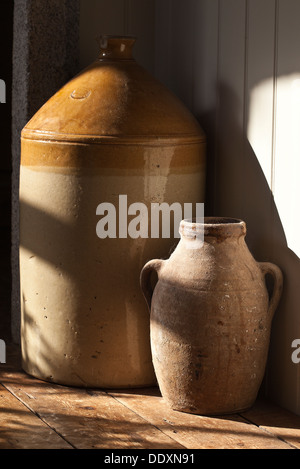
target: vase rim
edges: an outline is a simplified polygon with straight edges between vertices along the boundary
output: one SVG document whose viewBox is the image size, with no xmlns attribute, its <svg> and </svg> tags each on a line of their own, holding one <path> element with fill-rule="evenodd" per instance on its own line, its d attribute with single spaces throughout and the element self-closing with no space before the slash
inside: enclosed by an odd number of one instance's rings
<svg viewBox="0 0 300 469">
<path fill-rule="evenodd" d="M 206 237 L 216 237 L 221 238 L 246 236 L 246 224 L 243 220 L 232 217 L 228 217 L 216 216 L 214 217 L 205 217 L 197 219 L 195 218 L 189 219 L 185 219 L 181 221 L 179 231 L 182 236 L 190 237 L 194 237 L 198 235 Z"/>
</svg>

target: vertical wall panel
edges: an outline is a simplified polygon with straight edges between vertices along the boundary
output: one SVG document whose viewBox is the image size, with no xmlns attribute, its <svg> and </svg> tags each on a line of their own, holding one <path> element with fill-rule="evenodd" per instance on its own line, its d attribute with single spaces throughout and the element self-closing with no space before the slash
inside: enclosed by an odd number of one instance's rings
<svg viewBox="0 0 300 469">
<path fill-rule="evenodd" d="M 217 85 L 218 51 L 218 0 L 187 0 L 183 2 L 179 0 L 156 0 L 156 67 L 155 71 L 156 77 L 178 95 L 199 120 L 208 138 L 208 173 L 206 213 L 211 215 L 213 208 L 214 198 L 213 194 L 215 186 L 215 168 L 216 114 L 218 94 Z"/>
<path fill-rule="evenodd" d="M 156 0 L 155 3 L 155 76 L 163 83 L 171 88 L 170 83 L 170 79 L 172 75 L 171 70 L 171 57 L 170 52 L 172 48 L 172 0 L 164 0 L 162 3 L 160 0 Z"/>
<path fill-rule="evenodd" d="M 269 259 L 272 254 L 273 246 L 271 242 L 272 234 L 272 227 L 275 209 L 272 192 L 272 173 L 274 150 L 274 96 L 276 79 L 275 70 L 277 57 L 275 44 L 276 32 L 276 0 L 252 0 L 248 0 L 247 37 L 246 61 L 244 121 L 245 127 L 243 188 L 243 204 L 241 217 L 246 220 L 248 228 L 247 241 L 259 260 Z"/>
<path fill-rule="evenodd" d="M 247 72 L 248 72 L 247 84 L 248 90 L 247 121 L 247 136 L 250 144 L 260 164 L 267 183 L 271 189 L 272 179 L 273 128 L 273 113 L 274 87 L 275 83 L 274 70 L 276 58 L 275 48 L 276 20 L 276 0 L 250 0 L 249 5 L 248 54 Z"/>
<path fill-rule="evenodd" d="M 217 156 L 217 183 L 216 206 L 217 213 L 223 216 L 236 217 L 241 217 L 243 200 L 243 159 L 244 137 L 244 113 L 245 71 L 246 12 L 246 0 L 220 0 L 219 25 L 219 43 L 218 86 L 219 99 L 218 103 Z"/>
<path fill-rule="evenodd" d="M 205 113 L 205 109 L 209 110 L 216 105 L 216 86 L 218 34 L 218 0 L 187 0 L 183 2 L 179 0 L 166 0 L 162 1 L 156 0 L 156 76 L 178 95 L 195 114 Z"/>
<path fill-rule="evenodd" d="M 195 11 L 197 0 L 190 0 L 183 2 L 180 0 L 172 0 L 172 25 L 173 35 L 172 48 L 170 52 L 171 56 L 173 73 L 172 80 L 172 84 L 178 95 L 190 109 L 193 107 L 194 89 L 194 63 L 195 19 Z"/>
<path fill-rule="evenodd" d="M 176 93 L 190 109 L 193 105 L 194 75 L 194 44 L 195 36 L 194 32 L 195 18 L 195 11 L 197 0 L 187 0 L 183 2 L 180 0 L 165 1 L 167 2 L 156 1 L 156 9 L 157 31 L 156 37 L 157 41 L 156 45 L 157 49 L 156 76 L 164 82 L 172 91 Z"/>
<path fill-rule="evenodd" d="M 212 216 L 216 210 L 215 203 L 217 186 L 216 182 L 217 168 L 216 162 L 217 150 L 217 143 L 218 101 L 219 94 L 218 89 L 219 36 L 218 19 L 219 21 L 219 4 L 218 0 L 201 0 L 196 2 L 194 14 L 194 62 L 193 71 L 194 75 L 193 88 L 193 102 L 191 108 L 192 111 L 198 119 L 206 134 L 207 140 L 207 172 L 205 213 Z"/>
<path fill-rule="evenodd" d="M 201 0 L 196 2 L 195 8 L 193 12 L 194 30 L 194 52 L 193 56 L 194 64 L 193 68 L 194 76 L 192 111 L 202 120 L 206 120 L 207 114 L 211 114 L 212 110 L 217 107 L 218 92 L 217 88 L 218 74 L 218 40 L 219 36 L 218 25 L 219 5 L 217 0 Z M 210 121 L 215 126 L 215 113 Z"/>
<path fill-rule="evenodd" d="M 137 60 L 152 73 L 154 73 L 155 65 L 155 26 L 154 28 L 155 20 L 155 6 L 153 0 L 127 0 L 127 4 L 126 8 L 127 14 L 127 23 L 125 31 L 125 34 L 131 34 L 137 37 L 137 41 L 134 50 L 134 54 Z"/>
</svg>

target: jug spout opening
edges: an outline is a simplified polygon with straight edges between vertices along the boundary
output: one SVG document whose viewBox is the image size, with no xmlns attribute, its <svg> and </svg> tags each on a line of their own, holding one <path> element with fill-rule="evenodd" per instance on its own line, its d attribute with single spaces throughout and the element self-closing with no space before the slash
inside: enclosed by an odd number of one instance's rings
<svg viewBox="0 0 300 469">
<path fill-rule="evenodd" d="M 98 42 L 100 49 L 99 60 L 112 60 L 119 59 L 128 60 L 133 59 L 132 52 L 133 47 L 136 41 L 136 37 L 132 36 L 124 36 L 106 35 L 102 35 L 98 37 Z"/>
</svg>

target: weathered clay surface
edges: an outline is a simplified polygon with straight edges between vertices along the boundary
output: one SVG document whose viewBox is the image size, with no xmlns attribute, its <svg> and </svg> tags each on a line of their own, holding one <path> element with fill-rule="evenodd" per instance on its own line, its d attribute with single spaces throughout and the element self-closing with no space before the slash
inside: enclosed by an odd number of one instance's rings
<svg viewBox="0 0 300 469">
<path fill-rule="evenodd" d="M 146 264 L 141 274 L 141 284 L 146 298 L 151 308 L 151 339 L 152 355 L 155 371 L 162 394 L 172 408 L 180 411 L 210 415 L 236 412 L 249 408 L 254 403 L 264 375 L 270 336 L 271 321 L 282 291 L 282 274 L 278 267 L 270 263 L 257 263 L 252 256 L 245 242 L 246 227 L 244 222 L 233 219 L 220 219 L 205 219 L 205 224 L 191 223 L 184 220 L 181 224 L 181 240 L 168 261 L 154 260 Z M 265 273 L 270 273 L 274 279 L 274 289 L 270 300 L 265 284 Z M 159 279 L 152 296 L 152 291 L 149 282 L 152 270 L 157 271 Z"/>
</svg>

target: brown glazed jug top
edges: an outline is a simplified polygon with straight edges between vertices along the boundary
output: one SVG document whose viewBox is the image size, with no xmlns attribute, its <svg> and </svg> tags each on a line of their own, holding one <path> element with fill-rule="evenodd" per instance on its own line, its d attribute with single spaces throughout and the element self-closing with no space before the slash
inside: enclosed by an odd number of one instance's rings
<svg viewBox="0 0 300 469">
<path fill-rule="evenodd" d="M 205 141 L 205 135 L 195 118 L 176 96 L 135 61 L 131 53 L 136 39 L 132 37 L 108 36 L 99 37 L 100 49 L 99 58 L 82 71 L 64 86 L 38 111 L 24 128 L 22 132 L 22 137 L 31 139 L 88 143 L 95 143 L 103 141 L 107 143 L 129 143 L 151 141 L 160 144 L 171 140 L 189 143 L 194 142 Z"/>
</svg>

